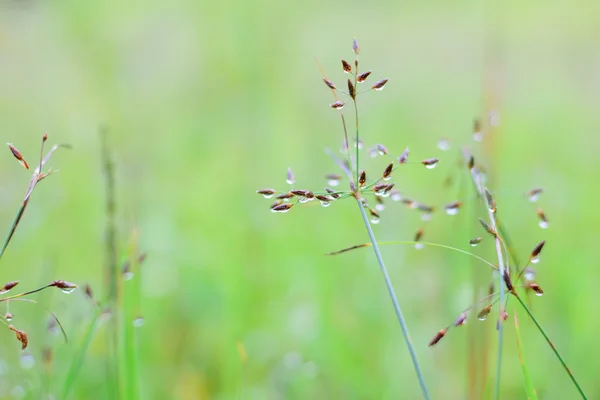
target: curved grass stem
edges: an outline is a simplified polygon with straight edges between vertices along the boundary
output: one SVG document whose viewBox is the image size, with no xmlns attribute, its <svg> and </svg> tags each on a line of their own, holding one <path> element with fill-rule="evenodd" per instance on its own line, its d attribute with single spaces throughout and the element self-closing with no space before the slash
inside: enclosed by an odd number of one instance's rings
<svg viewBox="0 0 600 400">
<path fill-rule="evenodd" d="M 550 339 L 545 331 L 534 316 L 523 300 L 518 295 L 514 295 L 527 313 L 549 345 L 556 356 L 578 391 L 582 399 L 587 400 L 587 397 L 579 384 L 564 360 Z"/>
<path fill-rule="evenodd" d="M 366 228 L 374 250 L 377 260 L 379 264 L 390 296 L 399 322 L 403 333 L 405 342 L 408 348 L 413 364 L 413 366 L 417 375 L 424 399 L 429 400 L 429 395 L 419 363 L 416 354 L 414 346 L 410 338 L 407 326 L 397 299 L 390 279 L 378 246 L 367 215 L 364 206 L 360 200 L 357 202 Z"/>
</svg>

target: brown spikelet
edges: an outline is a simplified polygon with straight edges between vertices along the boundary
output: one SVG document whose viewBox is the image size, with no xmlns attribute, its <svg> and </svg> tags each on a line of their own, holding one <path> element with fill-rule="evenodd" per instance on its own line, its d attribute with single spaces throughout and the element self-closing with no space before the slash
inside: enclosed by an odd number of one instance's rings
<svg viewBox="0 0 600 400">
<path fill-rule="evenodd" d="M 373 218 L 374 217 L 375 219 L 379 219 L 380 217 L 379 213 L 376 210 L 369 208 L 369 212 Z"/>
<path fill-rule="evenodd" d="M 425 159 L 421 161 L 422 164 L 427 167 L 432 168 L 436 166 L 439 161 L 439 159 L 435 158 L 428 158 L 430 159 Z"/>
<path fill-rule="evenodd" d="M 356 55 L 358 55 L 360 51 L 360 48 L 356 38 L 354 38 L 353 43 L 353 50 Z"/>
<path fill-rule="evenodd" d="M 497 211 L 497 207 L 495 202 L 491 194 L 487 188 L 484 189 L 487 201 L 488 207 L 489 208 L 491 212 L 495 214 Z"/>
<path fill-rule="evenodd" d="M 445 335 L 447 331 L 448 330 L 444 328 L 439 331 L 438 332 L 430 342 L 429 345 L 429 347 L 431 347 L 437 344 Z"/>
<path fill-rule="evenodd" d="M 471 170 L 473 169 L 475 165 L 475 161 L 473 156 L 471 155 L 468 162 L 467 166 L 469 170 Z"/>
<path fill-rule="evenodd" d="M 383 79 L 375 83 L 372 87 L 372 89 L 376 91 L 380 91 L 384 89 L 385 86 L 389 79 L 385 78 L 387 79 Z"/>
<path fill-rule="evenodd" d="M 527 286 L 534 291 L 537 296 L 540 296 L 544 294 L 544 292 L 541 287 L 537 284 L 532 282 Z"/>
<path fill-rule="evenodd" d="M 332 189 L 327 187 L 325 189 L 326 191 L 332 198 L 337 199 L 341 196 L 340 195 Z"/>
<path fill-rule="evenodd" d="M 0 295 L 9 291 L 19 284 L 19 281 L 13 281 L 5 284 L 0 291 Z"/>
<path fill-rule="evenodd" d="M 475 246 L 480 243 L 483 239 L 481 237 L 477 237 L 470 240 L 469 243 L 471 246 Z"/>
<path fill-rule="evenodd" d="M 530 202 L 536 202 L 543 190 L 542 188 L 533 188 L 535 189 L 531 189 L 527 194 L 527 196 Z"/>
<path fill-rule="evenodd" d="M 407 147 L 403 152 L 399 158 L 398 161 L 399 164 L 404 164 L 408 162 L 409 148 Z"/>
<path fill-rule="evenodd" d="M 315 195 L 315 198 L 320 201 L 325 203 L 329 203 L 333 201 L 333 198 L 323 195 Z"/>
<path fill-rule="evenodd" d="M 289 193 L 293 194 L 293 195 L 302 197 L 306 197 L 310 191 L 306 190 L 297 189 L 293 189 L 292 191 L 291 189 Z"/>
<path fill-rule="evenodd" d="M 370 69 L 369 71 L 364 72 L 358 75 L 357 78 L 357 82 L 360 83 L 364 82 L 368 77 L 371 73 Z"/>
<path fill-rule="evenodd" d="M 499 236 L 498 235 L 496 231 L 482 219 L 480 218 L 478 219 L 483 228 L 491 235 L 495 237 Z"/>
<path fill-rule="evenodd" d="M 62 280 L 56 280 L 52 282 L 47 286 L 54 287 L 56 287 L 62 290 L 68 291 L 72 291 L 78 287 L 76 284 Z"/>
<path fill-rule="evenodd" d="M 391 174 L 393 170 L 394 164 L 392 163 L 390 163 L 385 169 L 382 175 L 382 177 L 384 180 L 388 180 L 391 176 Z"/>
<path fill-rule="evenodd" d="M 546 242 L 545 240 L 541 242 L 535 247 L 530 256 L 530 260 L 536 258 L 541 252 Z"/>
<path fill-rule="evenodd" d="M 12 320 L 13 316 L 13 314 L 9 312 L 6 312 L 4 318 L 8 321 Z"/>
<path fill-rule="evenodd" d="M 421 240 L 424 233 L 424 232 L 423 228 L 419 228 L 416 232 L 414 239 L 414 242 L 419 242 Z"/>
<path fill-rule="evenodd" d="M 547 228 L 548 224 L 548 221 L 546 216 L 544 212 L 541 208 L 538 208 L 536 211 L 538 217 L 540 221 L 539 222 L 539 226 L 543 228 Z"/>
<path fill-rule="evenodd" d="M 416 203 L 416 207 L 419 211 L 427 213 L 432 213 L 435 209 L 435 207 L 431 206 L 421 203 Z M 415 205 L 412 206 L 415 207 Z"/>
<path fill-rule="evenodd" d="M 9 329 L 15 332 L 17 340 L 21 341 L 22 346 L 22 350 L 26 350 L 28 343 L 28 339 L 27 334 L 23 331 L 16 328 L 12 325 L 9 325 Z"/>
<path fill-rule="evenodd" d="M 463 325 L 466 323 L 467 315 L 467 314 L 468 313 L 464 312 L 457 317 L 453 323 L 453 324 L 455 327 Z"/>
<path fill-rule="evenodd" d="M 342 109 L 344 107 L 345 103 L 342 101 L 337 101 L 331 104 L 330 103 L 330 107 L 334 109 Z"/>
<path fill-rule="evenodd" d="M 332 82 L 328 79 L 327 78 L 323 78 L 324 83 L 331 89 L 334 90 L 336 90 L 336 88 L 333 82 Z"/>
<path fill-rule="evenodd" d="M 356 98 L 356 89 L 354 85 L 350 79 L 348 79 L 348 93 L 351 98 L 354 99 Z"/>
<path fill-rule="evenodd" d="M 503 278 L 507 288 L 510 292 L 514 292 L 514 287 L 507 269 L 504 270 Z"/>
<path fill-rule="evenodd" d="M 17 148 L 15 147 L 10 143 L 7 144 L 13 155 L 25 169 L 29 170 L 29 165 Z"/>
<path fill-rule="evenodd" d="M 478 313 L 477 318 L 481 320 L 486 319 L 489 314 L 490 313 L 492 308 L 492 304 L 490 304 L 484 308 Z"/>
<path fill-rule="evenodd" d="M 393 188 L 395 185 L 395 183 L 392 183 L 387 185 L 383 192 L 385 194 L 389 193 Z"/>
<path fill-rule="evenodd" d="M 343 60 L 341 60 L 343 68 L 343 71 L 346 73 L 350 73 L 352 71 L 352 67 L 351 66 L 347 61 Z"/>
<path fill-rule="evenodd" d="M 280 200 L 284 200 L 289 199 L 294 197 L 294 194 L 287 192 L 288 193 L 284 193 L 277 196 L 276 199 Z"/>
<path fill-rule="evenodd" d="M 365 172 L 364 170 L 360 172 L 358 183 L 359 183 L 359 187 L 363 187 L 365 184 L 367 179 L 366 176 L 366 170 Z"/>
<path fill-rule="evenodd" d="M 93 293 L 90 285 L 88 284 L 87 283 L 84 287 L 84 292 L 86 296 L 88 299 L 93 300 Z"/>
<path fill-rule="evenodd" d="M 375 193 L 378 194 L 383 194 L 387 188 L 388 186 L 387 184 L 383 183 L 379 183 L 375 185 L 370 189 Z"/>
<path fill-rule="evenodd" d="M 292 203 L 282 203 L 284 204 L 279 204 L 272 207 L 271 210 L 273 212 L 277 212 L 284 213 L 288 211 L 292 208 L 294 204 Z"/>
<path fill-rule="evenodd" d="M 463 202 L 457 201 L 454 202 L 450 203 L 445 206 L 445 210 L 447 214 L 452 215 L 453 215 L 457 214 Z"/>
<path fill-rule="evenodd" d="M 271 196 L 275 194 L 277 192 L 273 189 L 259 189 L 261 190 L 257 190 L 257 193 L 262 195 L 265 196 Z"/>
</svg>

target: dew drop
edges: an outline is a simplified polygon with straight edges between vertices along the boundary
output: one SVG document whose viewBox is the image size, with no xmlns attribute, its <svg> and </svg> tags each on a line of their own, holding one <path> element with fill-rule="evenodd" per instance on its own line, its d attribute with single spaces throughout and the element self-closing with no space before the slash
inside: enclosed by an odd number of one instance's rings
<svg viewBox="0 0 600 400">
<path fill-rule="evenodd" d="M 539 221 L 538 225 L 543 229 L 547 229 L 549 225 L 550 224 L 546 221 Z"/>
<path fill-rule="evenodd" d="M 481 142 L 483 140 L 483 136 L 481 132 L 474 132 L 473 135 L 473 139 L 478 142 Z"/>
<path fill-rule="evenodd" d="M 134 277 L 134 273 L 130 271 L 128 271 L 123 274 L 123 276 L 124 280 L 128 281 L 133 279 Z"/>
<path fill-rule="evenodd" d="M 66 288 L 62 288 L 60 289 L 63 293 L 68 294 L 72 293 L 76 288 L 77 287 L 70 287 Z"/>
<path fill-rule="evenodd" d="M 540 197 L 539 193 L 535 193 L 537 194 L 533 194 L 528 197 L 529 201 L 532 202 L 536 202 L 539 198 Z"/>
<path fill-rule="evenodd" d="M 24 352 L 20 358 L 20 364 L 23 369 L 31 369 L 35 364 L 35 360 L 32 354 L 28 352 Z"/>
<path fill-rule="evenodd" d="M 391 194 L 391 199 L 394 201 L 400 201 L 402 200 L 402 196 L 400 192 L 396 191 L 392 191 Z"/>
<path fill-rule="evenodd" d="M 450 216 L 457 215 L 459 211 L 459 208 L 457 207 L 447 207 L 446 210 L 445 209 L 447 215 L 452 215 Z"/>
<path fill-rule="evenodd" d="M 360 150 L 364 149 L 363 148 L 363 144 L 362 140 L 359 140 L 354 142 L 354 147 L 359 149 Z"/>
<path fill-rule="evenodd" d="M 421 219 L 423 221 L 430 221 L 432 218 L 432 214 L 428 212 L 424 212 L 423 214 L 422 212 Z"/>
<path fill-rule="evenodd" d="M 440 139 L 437 144 L 438 148 L 443 151 L 448 151 L 450 148 L 450 141 L 447 139 Z"/>
<path fill-rule="evenodd" d="M 477 316 L 478 320 L 483 321 L 485 321 L 487 318 L 488 314 L 480 314 Z"/>
<path fill-rule="evenodd" d="M 327 201 L 320 201 L 321 206 L 324 207 L 329 207 L 331 204 L 331 202 Z"/>
<path fill-rule="evenodd" d="M 544 293 L 542 292 L 534 292 L 534 294 L 538 297 L 544 296 L 543 295 Z"/>
<path fill-rule="evenodd" d="M 269 199 L 273 198 L 274 194 L 263 194 L 263 196 L 265 199 Z"/>
<path fill-rule="evenodd" d="M 535 264 L 539 263 L 540 259 L 540 257 L 538 256 L 531 258 L 530 262 L 533 264 Z"/>
<path fill-rule="evenodd" d="M 387 190 L 387 187 L 386 190 L 384 190 L 381 194 L 380 192 L 380 196 L 386 198 L 390 196 L 391 195 L 390 191 Z"/>
<path fill-rule="evenodd" d="M 9 312 L 8 311 L 5 315 L 6 322 L 7 321 L 11 321 L 13 319 L 13 315 Z"/>
<path fill-rule="evenodd" d="M 421 243 L 415 243 L 415 245 L 414 246 L 416 250 L 420 250 L 424 248 L 424 245 Z"/>
<path fill-rule="evenodd" d="M 303 204 L 308 202 L 309 200 L 310 202 L 310 199 L 306 197 L 302 197 L 298 196 L 298 201 Z"/>
<path fill-rule="evenodd" d="M 379 203 L 375 205 L 375 209 L 378 211 L 382 211 L 385 210 L 385 205 L 381 203 Z"/>
<path fill-rule="evenodd" d="M 389 181 L 391 179 L 391 175 L 389 176 L 381 178 L 385 181 Z"/>
<path fill-rule="evenodd" d="M 425 166 L 428 169 L 434 169 L 437 165 L 437 163 L 433 164 L 429 164 Z"/>
<path fill-rule="evenodd" d="M 380 222 L 380 218 L 378 217 L 372 216 L 370 221 L 374 224 L 378 224 Z"/>
<path fill-rule="evenodd" d="M 528 280 L 532 281 L 535 279 L 536 275 L 535 270 L 531 268 L 527 268 L 524 273 L 524 276 L 526 280 Z"/>
<path fill-rule="evenodd" d="M 145 321 L 143 317 L 139 317 L 135 319 L 134 319 L 132 323 L 134 327 L 138 328 L 143 326 Z"/>
</svg>

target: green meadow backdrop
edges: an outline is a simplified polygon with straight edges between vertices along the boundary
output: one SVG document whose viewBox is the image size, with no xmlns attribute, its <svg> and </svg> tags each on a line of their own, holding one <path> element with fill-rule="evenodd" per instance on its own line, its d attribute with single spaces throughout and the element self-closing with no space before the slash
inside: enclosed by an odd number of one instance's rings
<svg viewBox="0 0 600 400">
<path fill-rule="evenodd" d="M 0 265 L 0 282 L 20 280 L 20 290 L 32 289 L 58 278 L 91 286 L 97 299 L 106 297 L 104 240 L 106 192 L 98 127 L 106 126 L 115 169 L 119 255 L 124 261 L 136 241 L 148 257 L 133 279 L 138 285 L 133 313 L 145 322 L 133 331 L 135 350 L 126 354 L 142 399 L 418 399 L 420 391 L 381 274 L 369 248 L 330 258 L 325 253 L 369 240 L 352 200 L 324 208 L 312 203 L 283 215 L 269 212 L 270 202 L 254 192 L 267 186 L 286 191 L 285 172 L 291 166 L 300 188 L 322 189 L 325 174 L 338 171 L 323 149 L 337 150 L 343 137 L 338 113 L 328 108 L 332 95 L 322 82 L 315 56 L 331 80 L 343 86 L 340 58 L 352 60 L 352 38 L 359 39 L 361 68 L 374 70 L 368 82 L 390 77 L 386 90 L 359 97 L 361 133 L 367 146 L 382 142 L 394 155 L 409 147 L 412 162 L 393 177 L 404 195 L 438 207 L 457 199 L 466 203 L 458 217 L 436 212 L 429 222 L 399 203 L 389 203 L 374 231 L 380 240 L 411 240 L 418 227 L 424 227 L 424 239 L 470 250 L 493 262 L 495 255 L 489 238 L 472 250 L 467 240 L 484 234 L 476 220 L 478 209 L 464 172 L 458 165 L 463 147 L 471 148 L 488 172 L 502 220 L 522 260 L 540 240 L 547 240 L 536 278 L 547 294 L 531 299 L 533 309 L 591 399 L 600 398 L 598 334 L 598 226 L 600 59 L 598 48 L 599 5 L 594 2 L 534 1 L 530 2 L 354 1 L 101 1 L 0 0 L 0 141 L 12 143 L 35 165 L 43 132 L 49 134 L 49 143 L 70 143 L 72 150 L 57 150 L 49 165 L 59 171 L 40 184 Z M 429 340 L 488 288 L 486 267 L 460 254 L 429 247 L 419 251 L 410 246 L 386 246 L 382 248 L 433 399 L 491 398 L 496 360 L 495 316 L 482 323 L 471 317 L 466 326 L 451 330 L 437 346 L 428 348 Z M 54 311 L 64 325 L 69 343 L 48 329 L 48 313 L 32 304 L 10 302 L 11 323 L 29 333 L 29 348 L 23 353 L 11 330 L 0 330 L 0 398 L 58 398 L 96 310 L 81 289 L 69 295 L 51 289 L 31 297 Z M 511 302 L 506 330 L 501 389 L 502 398 L 526 398 L 515 340 L 513 316 L 518 313 L 527 364 L 539 396 L 545 399 L 576 399 L 576 391 L 545 342 L 519 307 Z M 107 364 L 110 321 L 105 320 L 97 327 L 69 398 L 103 399 L 112 397 Z M 7 233 L 26 190 L 29 177 L 6 148 L 0 157 L 0 228 Z M 490 108 L 499 112 L 500 125 L 485 146 L 472 140 L 473 117 L 486 119 Z M 378 158 L 365 162 L 371 177 L 380 174 L 386 163 Z M 535 186 L 545 188 L 537 205 L 529 203 L 524 193 Z M 544 209 L 551 225 L 544 231 L 537 226 L 536 206 Z M 439 167 L 428 171 L 416 162 L 429 157 L 441 158 Z M 435 145 L 441 137 L 450 139 L 451 149 L 443 152 Z M 44 360 L 45 349 L 52 349 L 52 361 Z"/>
</svg>

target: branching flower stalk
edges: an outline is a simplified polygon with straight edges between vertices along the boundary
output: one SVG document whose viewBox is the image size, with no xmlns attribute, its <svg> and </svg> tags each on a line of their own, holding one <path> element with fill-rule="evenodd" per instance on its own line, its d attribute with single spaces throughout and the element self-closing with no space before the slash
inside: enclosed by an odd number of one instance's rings
<svg viewBox="0 0 600 400">
<path fill-rule="evenodd" d="M 359 91 L 359 85 L 366 81 L 372 71 L 359 72 L 359 45 L 354 39 L 353 48 L 355 56 L 353 65 L 342 59 L 343 72 L 352 76 L 347 81 L 347 91 L 339 88 L 323 73 L 323 81 L 332 91 L 335 101 L 329 106 L 339 111 L 342 122 L 344 137 L 342 152 L 348 157 L 344 162 L 330 154 L 334 160 L 347 176 L 350 190 L 335 190 L 327 186 L 324 192 L 316 192 L 291 188 L 288 192 L 279 193 L 273 189 L 262 189 L 257 192 L 267 198 L 275 197 L 276 201 L 271 207 L 272 212 L 285 213 L 297 204 L 302 204 L 317 199 L 325 208 L 335 201 L 352 197 L 357 203 L 376 258 L 379 265 L 407 346 L 409 351 L 415 372 L 424 398 L 429 399 L 428 391 L 404 317 L 378 246 L 371 224 L 380 222 L 379 213 L 383 207 L 383 198 L 391 196 L 394 201 L 402 201 L 410 208 L 417 209 L 428 215 L 434 208 L 403 198 L 398 191 L 393 190 L 395 183 L 387 184 L 392 174 L 400 165 L 407 163 L 408 149 L 398 158 L 394 158 L 386 167 L 381 175 L 373 181 L 368 182 L 366 171 L 362 169 L 359 160 L 362 143 L 359 133 L 359 122 L 357 98 L 362 93 L 383 90 L 389 79 L 381 79 L 367 89 Z M 342 110 L 348 100 L 352 100 L 355 113 L 355 130 L 354 145 L 356 150 L 353 158 L 351 151 L 346 121 Z M 373 157 L 378 155 L 392 157 L 385 146 L 378 144 L 369 151 Z M 343 177 L 329 173 L 326 177 L 330 186 L 337 186 Z M 421 162 L 428 169 L 434 168 L 440 160 L 434 159 L 427 159 Z M 375 208 L 370 208 L 366 196 L 374 196 L 376 203 Z M 295 180 L 292 173 L 288 170 L 287 183 L 294 186 Z M 340 100 L 338 93 L 347 96 L 345 100 Z"/>
</svg>

